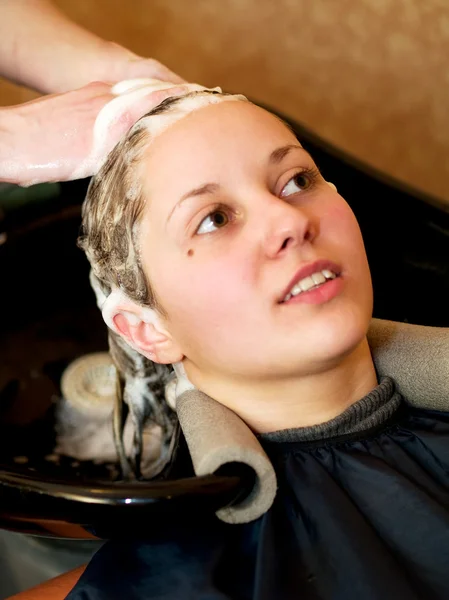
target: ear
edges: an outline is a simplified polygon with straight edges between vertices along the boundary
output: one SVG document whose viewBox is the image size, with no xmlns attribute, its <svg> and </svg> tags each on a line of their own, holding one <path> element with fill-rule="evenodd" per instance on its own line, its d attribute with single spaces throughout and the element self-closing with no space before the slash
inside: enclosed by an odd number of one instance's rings
<svg viewBox="0 0 449 600">
<path fill-rule="evenodd" d="M 334 183 L 327 181 L 326 182 L 335 192 L 339 192 L 338 191 Z"/>
<path fill-rule="evenodd" d="M 149 359 L 160 364 L 169 364 L 181 361 L 184 357 L 179 346 L 164 325 L 162 319 L 156 311 L 127 301 L 125 305 L 121 302 L 116 306 L 110 316 L 110 320 L 115 332 L 125 339 L 130 346 Z"/>
</svg>

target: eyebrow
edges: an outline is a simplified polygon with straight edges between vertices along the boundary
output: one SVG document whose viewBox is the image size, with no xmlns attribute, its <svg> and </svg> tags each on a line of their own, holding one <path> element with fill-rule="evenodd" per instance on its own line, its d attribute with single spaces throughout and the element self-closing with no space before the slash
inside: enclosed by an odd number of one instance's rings
<svg viewBox="0 0 449 600">
<path fill-rule="evenodd" d="M 216 193 L 220 189 L 220 185 L 215 183 L 207 183 L 191 190 L 183 195 L 180 199 L 174 206 L 170 212 L 167 219 L 167 224 L 171 218 L 173 214 L 177 209 L 181 207 L 184 201 L 190 198 L 206 194 Z"/>
<path fill-rule="evenodd" d="M 188 198 L 198 196 L 209 193 L 215 193 L 219 190 L 220 186 L 215 183 L 207 183 L 197 188 L 192 189 L 181 197 L 179 204 Z"/>
<path fill-rule="evenodd" d="M 177 209 L 182 205 L 185 200 L 191 198 L 206 194 L 214 194 L 220 190 L 220 185 L 216 183 L 206 183 L 183 194 L 179 201 L 178 201 L 170 212 L 167 221 L 169 221 L 176 209 Z M 279 164 L 293 149 L 299 149 L 305 151 L 302 146 L 295 144 L 291 144 L 277 148 L 271 152 L 268 161 L 268 165 Z"/>
<path fill-rule="evenodd" d="M 299 145 L 294 144 L 290 144 L 276 149 L 269 155 L 268 164 L 279 164 L 292 150 L 296 149 L 305 150 Z M 207 183 L 191 190 L 182 196 L 180 200 L 179 204 L 188 198 L 210 193 L 210 194 L 215 193 L 221 189 L 219 185 L 215 183 Z"/>
<path fill-rule="evenodd" d="M 299 149 L 304 151 L 304 147 L 303 149 L 302 146 L 294 144 L 290 144 L 276 149 L 270 154 L 268 161 L 269 164 L 278 164 L 294 149 Z"/>
</svg>

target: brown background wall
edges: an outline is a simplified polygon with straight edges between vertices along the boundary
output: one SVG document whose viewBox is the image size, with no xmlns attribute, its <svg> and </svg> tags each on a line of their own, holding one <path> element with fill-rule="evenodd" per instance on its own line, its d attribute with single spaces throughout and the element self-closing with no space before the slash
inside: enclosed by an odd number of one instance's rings
<svg viewBox="0 0 449 600">
<path fill-rule="evenodd" d="M 320 135 L 375 167 L 449 202 L 449 109 L 449 2 L 445 0 L 86 0 L 56 0 L 56 4 L 76 21 L 105 38 L 115 40 L 140 54 L 157 58 L 187 79 L 208 85 L 220 85 L 227 90 L 241 92 L 301 121 Z M 30 92 L 0 81 L 0 103 L 5 104 L 18 103 L 34 96 Z"/>
</svg>

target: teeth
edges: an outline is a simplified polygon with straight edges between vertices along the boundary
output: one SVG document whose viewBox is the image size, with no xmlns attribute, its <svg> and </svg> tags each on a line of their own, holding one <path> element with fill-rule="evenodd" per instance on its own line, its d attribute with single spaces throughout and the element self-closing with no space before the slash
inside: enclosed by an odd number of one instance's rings
<svg viewBox="0 0 449 600">
<path fill-rule="evenodd" d="M 301 280 L 299 283 L 300 286 L 302 291 L 307 291 L 313 287 L 315 286 L 315 284 L 311 276 L 310 276 Z"/>
<path fill-rule="evenodd" d="M 325 277 L 327 279 L 332 279 L 336 278 L 336 274 L 329 270 L 326 269 L 322 271 L 322 273 Z"/>
<path fill-rule="evenodd" d="M 335 279 L 338 275 L 327 269 L 325 269 L 320 272 L 315 273 L 310 276 L 305 278 L 296 284 L 292 289 L 286 296 L 282 302 L 286 302 L 295 296 L 301 293 L 309 290 L 323 283 L 329 279 Z"/>
<path fill-rule="evenodd" d="M 326 277 L 322 274 L 324 273 L 319 272 L 312 275 L 311 277 L 315 285 L 318 285 L 325 282 L 326 281 Z"/>
</svg>

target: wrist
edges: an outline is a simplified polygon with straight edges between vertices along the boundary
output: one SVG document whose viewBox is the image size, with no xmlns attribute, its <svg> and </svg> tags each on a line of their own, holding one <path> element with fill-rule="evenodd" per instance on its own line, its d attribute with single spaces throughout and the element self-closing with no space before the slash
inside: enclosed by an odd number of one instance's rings
<svg viewBox="0 0 449 600">
<path fill-rule="evenodd" d="M 112 41 L 101 40 L 101 43 L 98 48 L 96 53 L 91 62 L 90 77 L 89 82 L 96 81 L 110 82 L 114 83 L 123 79 L 126 65 L 139 58 L 136 54 L 116 43 Z"/>
<path fill-rule="evenodd" d="M 20 133 L 24 131 L 21 117 L 18 113 L 18 107 L 9 107 L 5 108 L 0 108 L 0 182 L 22 185 L 26 185 L 27 168 L 28 162 L 23 153 L 26 141 Z"/>
<path fill-rule="evenodd" d="M 12 176 L 11 162 L 11 158 L 14 153 L 13 144 L 13 137 L 9 119 L 9 109 L 4 108 L 0 108 L 0 182 L 13 183 L 17 183 L 16 178 Z"/>
</svg>

